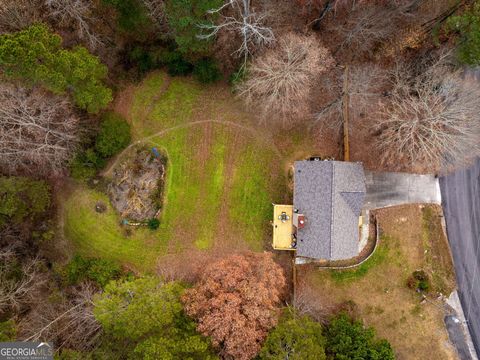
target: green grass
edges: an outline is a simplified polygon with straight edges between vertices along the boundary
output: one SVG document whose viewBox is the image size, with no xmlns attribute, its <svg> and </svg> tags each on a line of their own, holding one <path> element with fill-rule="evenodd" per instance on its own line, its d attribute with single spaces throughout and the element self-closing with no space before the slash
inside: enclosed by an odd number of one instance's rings
<svg viewBox="0 0 480 360">
<path fill-rule="evenodd" d="M 347 270 L 331 270 L 330 275 L 333 280 L 339 283 L 346 283 L 354 281 L 364 277 L 372 269 L 380 265 L 386 261 L 390 254 L 390 247 L 392 240 L 391 238 L 386 236 L 382 236 L 379 244 L 377 248 L 370 258 L 359 266 L 355 268 Z"/>
<path fill-rule="evenodd" d="M 168 80 L 166 75 L 161 72 L 151 74 L 145 79 L 134 94 L 134 99 L 132 107 L 132 131 L 134 135 L 134 139 L 152 135 L 161 130 L 186 123 L 191 119 L 193 108 L 201 92 L 199 85 L 190 80 L 181 78 L 175 78 Z"/>
<path fill-rule="evenodd" d="M 110 205 L 108 197 L 102 193 L 79 186 L 67 200 L 65 206 L 65 235 L 74 242 L 75 250 L 80 254 L 91 257 L 102 257 L 137 267 L 140 271 L 154 268 L 156 256 L 166 252 L 166 244 L 165 239 L 157 238 L 152 241 L 155 234 L 146 228 L 136 229 L 128 238 L 119 225 L 121 219 Z M 107 212 L 99 214 L 94 210 L 95 205 L 99 200 L 107 204 Z"/>
<path fill-rule="evenodd" d="M 251 248 L 259 251 L 264 245 L 257 240 L 265 237 L 265 231 L 270 228 L 268 225 L 273 216 L 273 210 L 272 203 L 276 201 L 275 194 L 279 193 L 275 188 L 280 181 L 284 185 L 284 178 L 275 178 L 276 173 L 267 165 L 278 162 L 273 153 L 265 150 L 261 151 L 255 146 L 249 146 L 240 154 L 240 161 L 235 169 L 233 177 L 233 186 L 230 196 L 229 203 L 231 204 L 229 214 L 231 220 L 235 225 L 238 231 L 240 231 Z"/>
<path fill-rule="evenodd" d="M 214 246 L 221 220 L 228 225 L 225 236 L 233 232 L 240 235 L 251 249 L 257 251 L 263 250 L 265 242 L 270 240 L 268 234 L 272 208 L 271 203 L 278 200 L 285 182 L 274 151 L 249 132 L 227 125 L 211 124 L 180 127 L 149 139 L 148 145 L 157 147 L 168 156 L 167 176 L 159 230 L 153 231 L 143 228 L 135 228 L 131 237 L 125 237 L 125 231 L 119 224 L 121 220 L 110 206 L 105 214 L 97 214 L 94 209 L 96 202 L 100 200 L 109 204 L 107 195 L 79 186 L 66 201 L 65 222 L 65 233 L 80 255 L 102 257 L 131 265 L 142 271 L 154 270 L 157 258 L 173 251 L 179 252 L 192 247 L 206 251 Z M 195 114 L 199 111 L 208 117 L 220 114 L 224 120 L 233 121 L 236 115 L 226 100 L 216 102 L 214 98 L 199 96 L 209 88 L 202 89 L 189 79 L 174 78 L 160 97 L 158 88 L 164 86 L 166 78 L 161 72 L 149 76 L 136 91 L 132 107 L 132 128 L 137 139 L 171 127 L 196 121 Z M 149 116 L 145 117 L 145 108 L 153 109 Z"/>
</svg>

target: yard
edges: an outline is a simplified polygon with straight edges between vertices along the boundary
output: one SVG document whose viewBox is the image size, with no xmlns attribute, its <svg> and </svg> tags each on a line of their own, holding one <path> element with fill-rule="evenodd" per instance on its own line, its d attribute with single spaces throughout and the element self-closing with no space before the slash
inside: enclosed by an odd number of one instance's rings
<svg viewBox="0 0 480 360">
<path fill-rule="evenodd" d="M 225 84 L 201 87 L 190 78 L 171 78 L 160 71 L 151 74 L 138 85 L 125 88 L 116 99 L 115 109 L 129 120 L 132 126 L 133 144 L 113 159 L 102 173 L 107 182 L 114 166 L 139 145 L 158 148 L 168 156 L 167 177 L 159 230 L 120 226 L 121 219 L 111 206 L 107 196 L 100 190 L 76 182 L 63 200 L 62 213 L 64 235 L 75 251 L 82 255 L 112 259 L 135 271 L 144 272 L 157 272 L 178 278 L 187 272 L 196 274 L 209 258 L 247 249 L 261 251 L 270 249 L 272 203 L 290 203 L 291 199 L 287 176 L 291 161 L 314 155 L 336 155 L 330 150 L 336 148 L 324 142 L 316 142 L 304 134 L 308 129 L 294 129 L 289 132 L 279 132 L 257 123 L 254 115 L 246 113 Z M 391 342 L 400 360 L 421 359 L 455 359 L 454 350 L 449 344 L 443 321 L 441 302 L 432 295 L 423 303 L 420 295 L 406 286 L 407 279 L 415 270 L 422 269 L 429 273 L 434 291 L 448 294 L 454 287 L 453 270 L 447 244 L 440 225 L 437 207 L 407 206 L 379 211 L 378 218 L 383 232 L 379 248 L 370 260 L 355 270 L 333 271 L 302 268 L 298 271 L 299 290 L 305 285 L 327 315 L 344 303 L 354 303 L 360 317 Z M 107 210 L 101 214 L 94 210 L 98 201 L 107 203 Z M 277 257 L 289 272 L 289 257 L 284 253 Z"/>
<path fill-rule="evenodd" d="M 264 250 L 270 241 L 271 203 L 285 201 L 285 175 L 283 163 L 273 141 L 250 121 L 249 115 L 243 112 L 225 85 L 200 88 L 194 81 L 184 78 L 171 78 L 161 72 L 150 74 L 140 85 L 128 89 L 119 96 L 116 107 L 132 124 L 133 145 L 139 143 L 158 148 L 168 155 L 167 179 L 160 227 L 156 232 L 143 228 L 128 232 L 118 224 L 122 221 L 109 204 L 106 213 L 95 213 L 95 204 L 100 200 L 108 204 L 108 198 L 99 191 L 77 184 L 64 203 L 65 234 L 80 254 L 107 258 L 116 260 L 136 270 L 147 271 L 154 269 L 159 257 L 194 249 L 206 250 L 218 248 Z M 104 176 L 108 179 L 115 162 L 134 149 L 134 145 L 119 155 L 105 171 Z"/>
<path fill-rule="evenodd" d="M 399 360 L 422 359 L 456 359 L 456 355 L 448 340 L 447 333 L 443 323 L 444 312 L 442 302 L 436 299 L 438 293 L 449 295 L 455 286 L 454 273 L 447 243 L 441 227 L 437 207 L 431 206 L 421 208 L 417 205 L 378 210 L 378 220 L 383 233 L 379 247 L 371 259 L 355 270 L 342 271 L 318 270 L 310 269 L 300 273 L 305 276 L 305 286 L 319 296 L 319 301 L 327 307 L 349 302 L 354 303 L 359 315 L 367 324 L 376 328 L 379 335 L 390 341 Z M 422 301 L 421 295 L 407 287 L 407 279 L 413 271 L 423 269 L 429 276 L 432 282 L 432 293 L 428 296 L 427 301 Z"/>
</svg>

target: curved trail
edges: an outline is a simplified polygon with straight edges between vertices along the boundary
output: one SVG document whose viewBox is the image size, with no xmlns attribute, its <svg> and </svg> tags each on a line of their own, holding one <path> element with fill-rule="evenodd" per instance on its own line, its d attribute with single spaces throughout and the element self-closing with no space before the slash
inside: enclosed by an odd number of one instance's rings
<svg viewBox="0 0 480 360">
<path fill-rule="evenodd" d="M 227 125 L 241 129 L 251 133 L 258 139 L 270 145 L 273 149 L 277 157 L 281 158 L 282 156 L 280 151 L 271 139 L 266 138 L 265 136 L 256 130 L 254 128 L 239 124 L 230 121 L 210 120 L 201 120 L 199 121 L 195 121 L 175 126 L 162 130 L 156 133 L 137 140 L 129 145 L 116 156 L 114 161 L 104 170 L 101 173 L 102 176 L 110 176 L 112 171 L 116 166 L 122 157 L 133 147 L 149 141 L 150 140 L 157 137 L 162 136 L 170 132 L 180 129 L 202 124 L 211 123 L 223 125 Z"/>
</svg>

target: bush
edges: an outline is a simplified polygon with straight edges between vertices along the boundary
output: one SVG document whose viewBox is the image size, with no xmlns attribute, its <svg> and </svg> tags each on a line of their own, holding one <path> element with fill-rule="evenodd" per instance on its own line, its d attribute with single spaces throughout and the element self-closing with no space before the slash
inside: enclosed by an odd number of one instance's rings
<svg viewBox="0 0 480 360">
<path fill-rule="evenodd" d="M 202 83 L 211 83 L 217 81 L 221 79 L 221 74 L 215 61 L 209 58 L 204 58 L 195 64 L 195 67 L 193 72 L 198 81 Z"/>
<path fill-rule="evenodd" d="M 99 155 L 105 159 L 111 157 L 124 148 L 131 142 L 130 127 L 129 123 L 119 115 L 113 112 L 108 112 L 103 115 L 100 130 L 95 143 L 95 148 Z"/>
<path fill-rule="evenodd" d="M 121 270 L 119 265 L 115 262 L 103 259 L 89 258 L 89 259 L 76 255 L 67 265 L 64 270 L 64 277 L 68 285 L 75 285 L 80 283 L 85 280 L 89 280 L 94 282 L 103 288 L 110 280 L 117 279 L 121 274 Z"/>
<path fill-rule="evenodd" d="M 149 220 L 147 224 L 149 229 L 154 230 L 158 229 L 160 224 L 160 221 L 158 219 L 154 218 L 153 218 Z"/>
<path fill-rule="evenodd" d="M 414 271 L 407 281 L 407 286 L 411 289 L 422 292 L 427 292 L 431 289 L 430 282 L 428 275 L 422 270 L 416 270 L 418 271 Z"/>
</svg>

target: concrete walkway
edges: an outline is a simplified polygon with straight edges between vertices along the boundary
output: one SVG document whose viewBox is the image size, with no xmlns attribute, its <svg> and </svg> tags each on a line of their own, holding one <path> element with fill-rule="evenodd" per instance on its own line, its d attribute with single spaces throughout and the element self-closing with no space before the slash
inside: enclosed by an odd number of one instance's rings
<svg viewBox="0 0 480 360">
<path fill-rule="evenodd" d="M 406 173 L 382 172 L 375 172 L 365 171 L 366 181 L 366 195 L 364 209 L 370 210 L 379 208 L 416 203 L 435 204 L 441 205 L 441 196 L 438 178 L 432 175 L 419 175 Z"/>
</svg>

